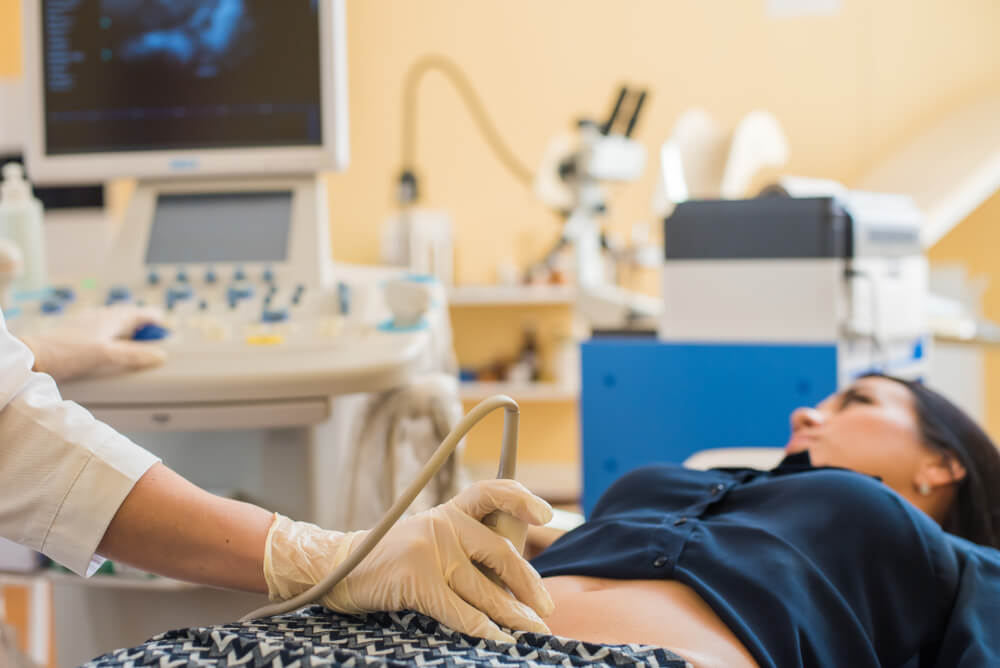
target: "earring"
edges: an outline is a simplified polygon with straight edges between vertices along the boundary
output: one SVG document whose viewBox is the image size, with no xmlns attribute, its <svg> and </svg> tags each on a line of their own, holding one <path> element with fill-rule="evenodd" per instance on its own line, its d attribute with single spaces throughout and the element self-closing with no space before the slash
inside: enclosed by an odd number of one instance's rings
<svg viewBox="0 0 1000 668">
<path fill-rule="evenodd" d="M 920 482 L 917 486 L 917 490 L 920 495 L 925 496 L 929 496 L 932 490 L 930 485 L 926 482 Z"/>
</svg>

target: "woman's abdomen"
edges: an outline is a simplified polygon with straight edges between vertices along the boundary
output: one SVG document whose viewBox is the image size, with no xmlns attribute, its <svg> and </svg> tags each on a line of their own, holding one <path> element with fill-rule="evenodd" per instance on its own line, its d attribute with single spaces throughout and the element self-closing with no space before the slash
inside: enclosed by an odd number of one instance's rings
<svg viewBox="0 0 1000 668">
<path fill-rule="evenodd" d="M 617 580 L 579 576 L 546 577 L 544 581 L 556 605 L 555 612 L 545 620 L 555 635 L 586 641 L 607 644 L 642 643 L 670 649 L 688 660 L 697 668 L 732 668 L 757 667 L 751 655 L 730 630 L 694 590 L 676 581 L 656 580 Z"/>
</svg>

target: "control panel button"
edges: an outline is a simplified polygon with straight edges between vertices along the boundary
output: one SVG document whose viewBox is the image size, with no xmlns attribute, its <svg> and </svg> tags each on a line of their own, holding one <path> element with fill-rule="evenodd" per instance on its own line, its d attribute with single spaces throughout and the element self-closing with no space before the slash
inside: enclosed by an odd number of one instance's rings
<svg viewBox="0 0 1000 668">
<path fill-rule="evenodd" d="M 52 291 L 52 296 L 56 299 L 62 300 L 64 302 L 69 303 L 75 301 L 76 297 L 75 291 L 70 287 L 66 286 L 54 287 Z"/>
<path fill-rule="evenodd" d="M 147 284 L 151 286 L 159 285 L 160 281 L 160 277 L 158 273 L 152 270 L 147 276 Z"/>
<path fill-rule="evenodd" d="M 247 336 L 245 340 L 248 345 L 259 346 L 266 346 L 279 345 L 284 342 L 284 337 L 279 334 L 259 334 Z"/>
<path fill-rule="evenodd" d="M 261 322 L 266 323 L 278 323 L 287 321 L 289 317 L 289 313 L 287 309 L 280 308 L 278 309 L 266 309 L 262 311 Z"/>
<path fill-rule="evenodd" d="M 246 280 L 247 276 L 245 270 L 241 267 L 237 267 L 234 272 L 233 276 L 233 280 L 238 281 L 242 281 Z"/>
<path fill-rule="evenodd" d="M 204 279 L 205 283 L 210 284 L 215 284 L 218 280 L 218 274 L 212 269 L 210 268 L 205 271 Z"/>
<path fill-rule="evenodd" d="M 40 306 L 40 310 L 43 314 L 50 315 L 57 315 L 63 313 L 65 306 L 65 302 L 57 299 L 49 299 L 42 302 Z"/>
<path fill-rule="evenodd" d="M 301 301 L 306 288 L 305 284 L 300 283 L 296 287 L 291 298 L 292 305 L 299 305 Z"/>
<path fill-rule="evenodd" d="M 175 284 L 168 288 L 166 295 L 168 301 L 174 301 L 191 299 L 194 294 L 193 288 L 188 284 Z"/>
<path fill-rule="evenodd" d="M 110 287 L 106 301 L 107 306 L 122 302 L 130 301 L 132 297 L 131 291 L 127 286 L 121 285 Z"/>
<path fill-rule="evenodd" d="M 234 301 L 238 301 L 242 299 L 248 299 L 254 297 L 254 287 L 247 283 L 237 283 L 229 286 L 227 290 L 227 297 L 230 302 Z"/>
<path fill-rule="evenodd" d="M 167 329 L 161 326 L 152 323 L 148 323 L 135 331 L 132 336 L 132 340 L 137 341 L 152 341 L 161 340 L 167 337 L 168 333 Z"/>
<path fill-rule="evenodd" d="M 273 283 L 275 276 L 274 271 L 270 268 L 265 268 L 261 274 L 262 280 L 268 283 Z"/>
<path fill-rule="evenodd" d="M 339 314 L 346 315 L 350 313 L 351 297 L 351 290 L 350 285 L 344 282 L 338 282 L 337 287 Z"/>
</svg>

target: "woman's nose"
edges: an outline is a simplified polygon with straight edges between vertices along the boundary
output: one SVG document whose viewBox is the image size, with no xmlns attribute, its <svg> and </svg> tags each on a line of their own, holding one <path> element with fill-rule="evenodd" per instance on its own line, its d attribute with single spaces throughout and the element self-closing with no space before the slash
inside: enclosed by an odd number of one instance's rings
<svg viewBox="0 0 1000 668">
<path fill-rule="evenodd" d="M 824 422 L 823 414 L 817 409 L 810 407 L 800 407 L 791 413 L 791 427 L 793 433 L 804 428 L 819 426 Z"/>
</svg>

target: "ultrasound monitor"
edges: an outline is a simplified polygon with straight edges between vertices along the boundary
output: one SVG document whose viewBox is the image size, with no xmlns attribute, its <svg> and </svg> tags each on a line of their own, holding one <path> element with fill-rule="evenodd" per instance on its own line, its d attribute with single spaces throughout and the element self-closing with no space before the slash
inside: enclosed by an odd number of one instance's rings
<svg viewBox="0 0 1000 668">
<path fill-rule="evenodd" d="M 348 159 L 344 0 L 24 0 L 25 58 L 29 103 L 28 171 L 33 181 L 47 183 L 77 183 L 120 177 L 160 179 L 257 174 L 302 174 L 345 167 Z"/>
</svg>

